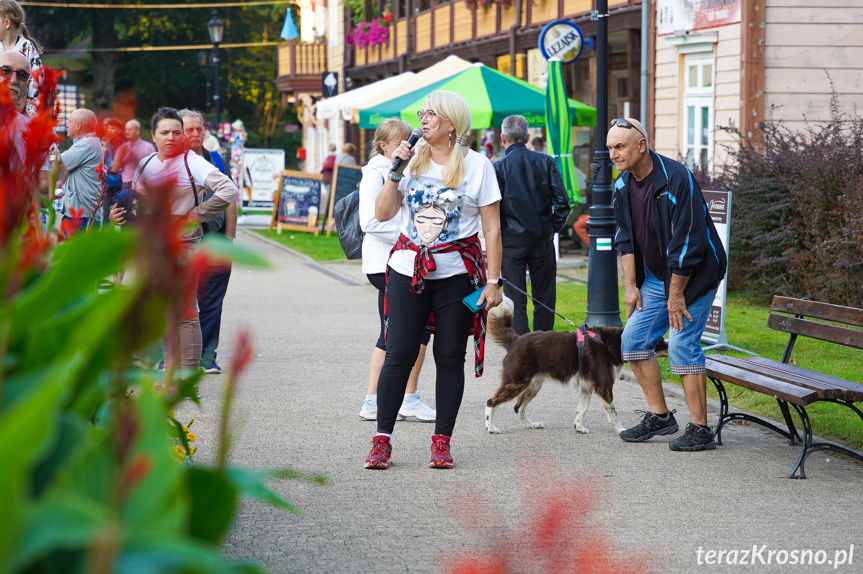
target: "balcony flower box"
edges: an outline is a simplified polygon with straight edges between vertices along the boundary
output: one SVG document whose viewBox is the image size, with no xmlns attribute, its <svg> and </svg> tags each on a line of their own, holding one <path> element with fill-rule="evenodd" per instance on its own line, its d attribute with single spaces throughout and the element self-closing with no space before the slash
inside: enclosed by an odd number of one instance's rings
<svg viewBox="0 0 863 574">
<path fill-rule="evenodd" d="M 347 33 L 346 40 L 348 45 L 352 45 L 358 48 L 365 48 L 371 46 L 386 45 L 389 41 L 389 23 L 382 18 L 377 18 L 369 22 L 362 21 L 354 28 Z"/>
</svg>

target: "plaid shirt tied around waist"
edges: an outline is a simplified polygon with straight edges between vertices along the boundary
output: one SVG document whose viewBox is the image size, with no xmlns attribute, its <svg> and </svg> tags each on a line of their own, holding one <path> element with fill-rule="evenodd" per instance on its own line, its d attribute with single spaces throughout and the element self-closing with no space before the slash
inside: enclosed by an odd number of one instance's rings
<svg viewBox="0 0 863 574">
<path fill-rule="evenodd" d="M 417 246 L 402 233 L 389 255 L 398 250 L 406 249 L 419 253 L 415 259 L 411 288 L 411 292 L 419 294 L 423 292 L 425 285 L 425 276 L 437 269 L 434 257 L 435 253 L 459 252 L 461 256 L 471 282 L 476 290 L 485 287 L 486 281 L 485 262 L 478 234 L 462 239 L 452 241 L 429 248 L 425 245 Z M 472 330 L 474 338 L 475 364 L 475 378 L 483 375 L 487 312 L 484 307 L 475 313 Z M 385 322 L 385 341 L 388 328 L 388 299 L 385 292 L 384 312 Z M 426 329 L 434 333 L 434 316 L 430 314 Z M 387 266 L 387 284 L 391 267 Z"/>
</svg>

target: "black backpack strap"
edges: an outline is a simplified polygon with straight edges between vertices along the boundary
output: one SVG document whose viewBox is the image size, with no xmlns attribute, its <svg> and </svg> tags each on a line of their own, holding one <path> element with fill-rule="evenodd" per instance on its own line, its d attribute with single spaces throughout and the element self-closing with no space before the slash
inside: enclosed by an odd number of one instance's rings
<svg viewBox="0 0 863 574">
<path fill-rule="evenodd" d="M 195 206 L 197 209 L 199 206 L 199 198 L 197 192 L 197 187 L 193 177 L 190 170 L 188 162 L 188 152 L 184 152 L 184 163 L 189 179 L 189 181 L 193 191 Z"/>
</svg>

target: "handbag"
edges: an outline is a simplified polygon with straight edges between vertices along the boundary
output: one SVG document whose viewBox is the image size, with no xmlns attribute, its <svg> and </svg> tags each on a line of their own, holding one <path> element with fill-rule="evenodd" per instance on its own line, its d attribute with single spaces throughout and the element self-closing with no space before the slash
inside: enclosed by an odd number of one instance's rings
<svg viewBox="0 0 863 574">
<path fill-rule="evenodd" d="M 359 189 L 357 189 L 335 203 L 334 209 L 334 217 L 340 245 L 348 260 L 360 259 L 362 255 L 362 246 L 364 234 L 361 228 L 359 217 Z"/>
</svg>

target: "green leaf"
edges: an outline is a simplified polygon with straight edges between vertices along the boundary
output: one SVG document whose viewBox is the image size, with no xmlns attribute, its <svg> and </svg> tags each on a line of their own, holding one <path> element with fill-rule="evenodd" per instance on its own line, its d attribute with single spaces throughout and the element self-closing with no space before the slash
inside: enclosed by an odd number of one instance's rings
<svg viewBox="0 0 863 574">
<path fill-rule="evenodd" d="M 227 258 L 240 265 L 252 267 L 267 268 L 271 267 L 270 263 L 265 259 L 250 249 L 245 248 L 218 234 L 208 234 L 201 243 L 201 247 L 213 255 L 220 258 Z"/>
<path fill-rule="evenodd" d="M 91 539 L 110 518 L 110 509 L 74 493 L 67 493 L 58 499 L 50 498 L 41 500 L 29 510 L 23 527 L 24 535 L 16 550 L 12 563 L 14 569 L 24 568 L 47 553 L 58 550 L 66 550 L 85 549 L 89 544 Z"/>
<path fill-rule="evenodd" d="M 123 519 L 131 539 L 145 538 L 155 534 L 179 536 L 187 526 L 189 507 L 182 468 L 174 459 L 170 450 L 169 428 L 166 424 L 166 409 L 164 403 L 151 387 L 145 386 L 140 389 L 140 394 L 137 403 L 139 410 L 138 416 L 139 434 L 136 444 L 129 456 L 130 460 L 140 453 L 146 453 L 152 463 L 150 470 L 128 497 L 122 508 Z"/>
<path fill-rule="evenodd" d="M 283 499 L 266 485 L 266 480 L 274 477 L 272 471 L 258 471 L 236 468 L 228 468 L 225 473 L 227 478 L 233 483 L 238 492 L 241 497 L 250 497 L 288 510 L 298 516 L 302 514 L 301 510 Z"/>
<path fill-rule="evenodd" d="M 121 574 L 266 574 L 265 570 L 256 565 L 248 563 L 228 563 L 221 555 L 218 548 L 202 543 L 178 540 L 163 539 L 130 544 L 125 548 L 115 564 L 115 573 Z"/>
<path fill-rule="evenodd" d="M 85 234 L 58 246 L 54 253 L 53 265 L 42 278 L 19 295 L 13 311 L 13 330 L 10 340 L 16 342 L 30 323 L 37 325 L 85 293 L 94 293 L 101 280 L 123 269 L 132 254 L 138 235 L 133 233 L 120 233 L 106 230 Z"/>
<path fill-rule="evenodd" d="M 300 480 L 321 486 L 325 486 L 328 485 L 328 479 L 323 474 L 310 474 L 288 468 L 273 471 L 273 478 L 280 479 Z"/>
<path fill-rule="evenodd" d="M 236 487 L 222 474 L 212 469 L 201 467 L 192 467 L 187 470 L 188 480 L 188 486 L 192 504 L 190 515 L 189 531 L 191 535 L 214 544 L 221 544 L 223 538 L 231 524 L 237 507 L 238 495 Z"/>
<path fill-rule="evenodd" d="M 21 534 L 21 515 L 26 509 L 25 478 L 29 469 L 37 459 L 49 449 L 59 423 L 58 409 L 68 382 L 80 370 L 86 358 L 79 353 L 64 361 L 57 361 L 45 370 L 42 379 L 34 384 L 32 393 L 23 396 L 7 407 L 0 418 L 0 459 L 4 468 L 0 474 L 0 506 L 3 510 L 3 518 L 0 522 L 0 565 L 7 563 L 7 559 L 14 549 Z"/>
</svg>

